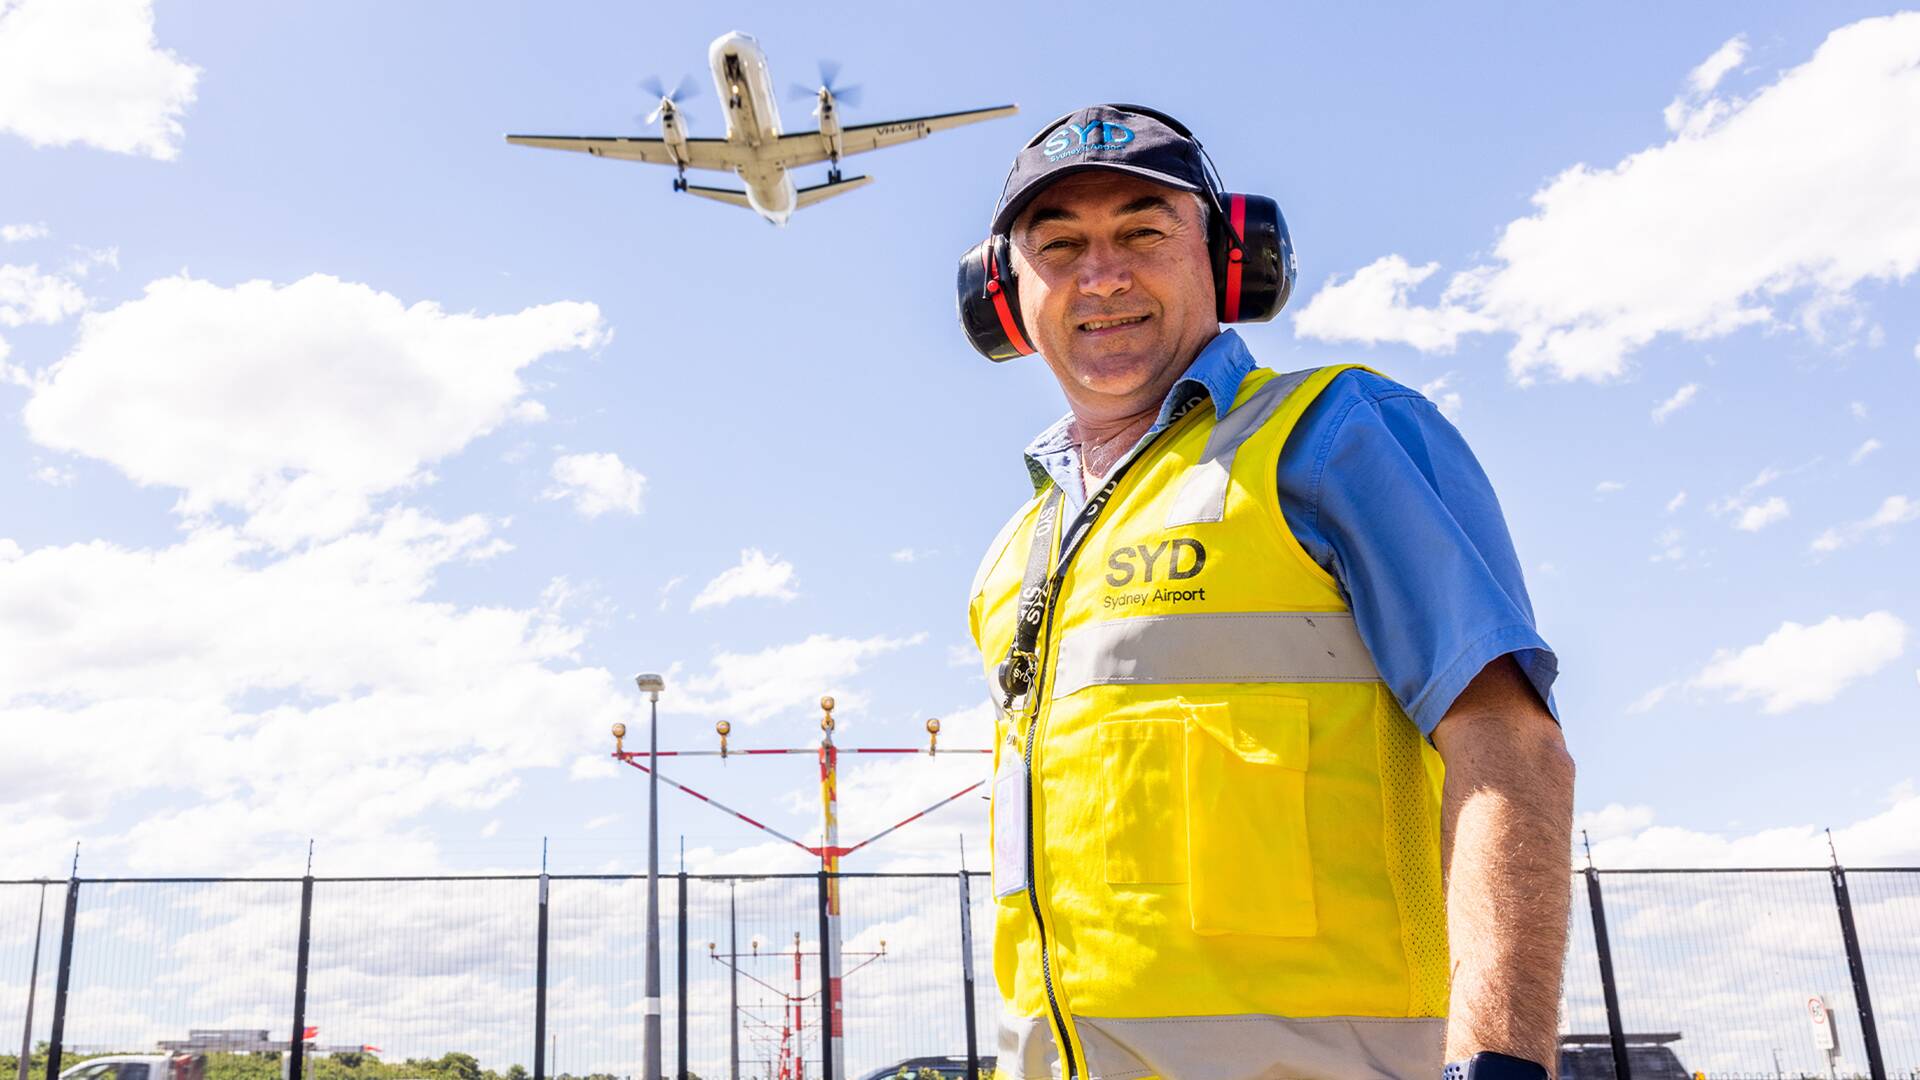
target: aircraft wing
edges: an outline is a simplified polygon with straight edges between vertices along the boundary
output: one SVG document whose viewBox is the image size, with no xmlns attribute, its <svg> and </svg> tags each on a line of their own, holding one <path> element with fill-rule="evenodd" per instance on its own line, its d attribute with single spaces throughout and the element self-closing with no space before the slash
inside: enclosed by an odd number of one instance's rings
<svg viewBox="0 0 1920 1080">
<path fill-rule="evenodd" d="M 1014 115 L 1019 109 L 1014 104 L 995 107 L 904 119 L 842 128 L 841 139 L 843 156 L 894 146 L 927 137 L 935 132 L 982 121 Z M 826 161 L 831 157 L 829 142 L 818 130 L 782 136 L 763 158 L 789 168 Z"/>
<path fill-rule="evenodd" d="M 611 136 L 605 137 L 531 135 L 507 135 L 507 142 L 517 145 L 582 152 L 592 156 L 670 166 L 678 165 L 664 138 Z M 711 138 L 691 138 L 686 141 L 689 168 L 730 171 L 752 159 L 741 155 L 727 140 Z"/>
</svg>

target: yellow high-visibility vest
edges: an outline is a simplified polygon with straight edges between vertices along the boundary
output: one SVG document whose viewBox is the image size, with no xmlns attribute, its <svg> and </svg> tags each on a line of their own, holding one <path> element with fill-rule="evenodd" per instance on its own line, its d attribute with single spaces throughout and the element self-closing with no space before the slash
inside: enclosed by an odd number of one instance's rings
<svg viewBox="0 0 1920 1080">
<path fill-rule="evenodd" d="M 1243 379 L 1230 412 L 1194 407 L 1139 453 L 1072 557 L 1039 628 L 1039 683 L 1031 701 L 1001 714 L 996 741 L 993 805 L 996 978 L 1013 1031 L 1003 1032 L 999 1069 L 1016 1076 L 1069 1075 L 1085 1079 L 1435 1076 L 1441 1071 L 1449 965 L 1439 841 L 1440 760 L 1381 680 L 1336 581 L 1311 559 L 1288 530 L 1276 493 L 1278 455 L 1303 411 L 1343 366 L 1279 375 L 1259 368 Z M 990 675 L 1008 652 L 1044 492 L 1016 514 L 988 552 L 973 586 L 970 624 Z M 1050 569 L 1065 527 L 1049 523 Z"/>
</svg>

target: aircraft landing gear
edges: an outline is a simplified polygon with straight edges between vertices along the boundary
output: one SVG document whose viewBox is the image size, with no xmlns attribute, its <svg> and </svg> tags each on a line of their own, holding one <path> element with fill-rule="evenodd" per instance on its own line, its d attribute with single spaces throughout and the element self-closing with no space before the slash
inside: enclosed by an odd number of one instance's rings
<svg viewBox="0 0 1920 1080">
<path fill-rule="evenodd" d="M 842 174 L 838 164 L 837 157 L 831 161 L 827 176 L 829 183 L 838 183 L 842 181 Z"/>
<path fill-rule="evenodd" d="M 673 180 L 672 185 L 675 192 L 685 192 L 689 186 L 685 176 L 684 166 L 682 166 L 677 177 Z"/>
</svg>

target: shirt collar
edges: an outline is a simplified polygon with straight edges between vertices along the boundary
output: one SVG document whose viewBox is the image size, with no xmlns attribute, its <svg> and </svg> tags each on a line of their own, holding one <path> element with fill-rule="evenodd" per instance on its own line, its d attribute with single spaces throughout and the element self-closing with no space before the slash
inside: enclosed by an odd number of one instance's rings
<svg viewBox="0 0 1920 1080">
<path fill-rule="evenodd" d="M 1176 409 L 1199 393 L 1211 399 L 1218 420 L 1225 417 L 1231 409 L 1241 381 L 1256 363 L 1238 333 L 1228 328 L 1207 344 L 1164 398 L 1154 424 L 1142 438 L 1143 442 L 1168 426 Z M 1080 490 L 1077 473 L 1080 463 L 1068 430 L 1074 415 L 1070 411 L 1041 432 L 1025 449 L 1024 458 L 1036 493 L 1044 490 L 1051 481 L 1070 493 Z M 1072 483 L 1063 482 L 1062 476 L 1074 479 Z"/>
</svg>

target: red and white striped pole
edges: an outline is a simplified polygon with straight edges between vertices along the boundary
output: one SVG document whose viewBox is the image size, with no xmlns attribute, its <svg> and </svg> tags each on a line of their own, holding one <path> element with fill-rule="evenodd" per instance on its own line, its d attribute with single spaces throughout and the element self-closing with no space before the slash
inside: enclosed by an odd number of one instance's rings
<svg viewBox="0 0 1920 1080">
<path fill-rule="evenodd" d="M 825 939 L 821 944 L 825 961 L 828 1029 L 822 1036 L 831 1041 L 832 1074 L 822 1080 L 845 1080 L 845 1064 L 842 1013 L 842 989 L 839 862 L 837 811 L 837 750 L 832 739 L 834 698 L 824 695 L 820 700 L 823 716 L 821 723 L 823 733 L 819 753 L 823 813 L 822 868 L 826 875 L 827 914 Z"/>
</svg>

